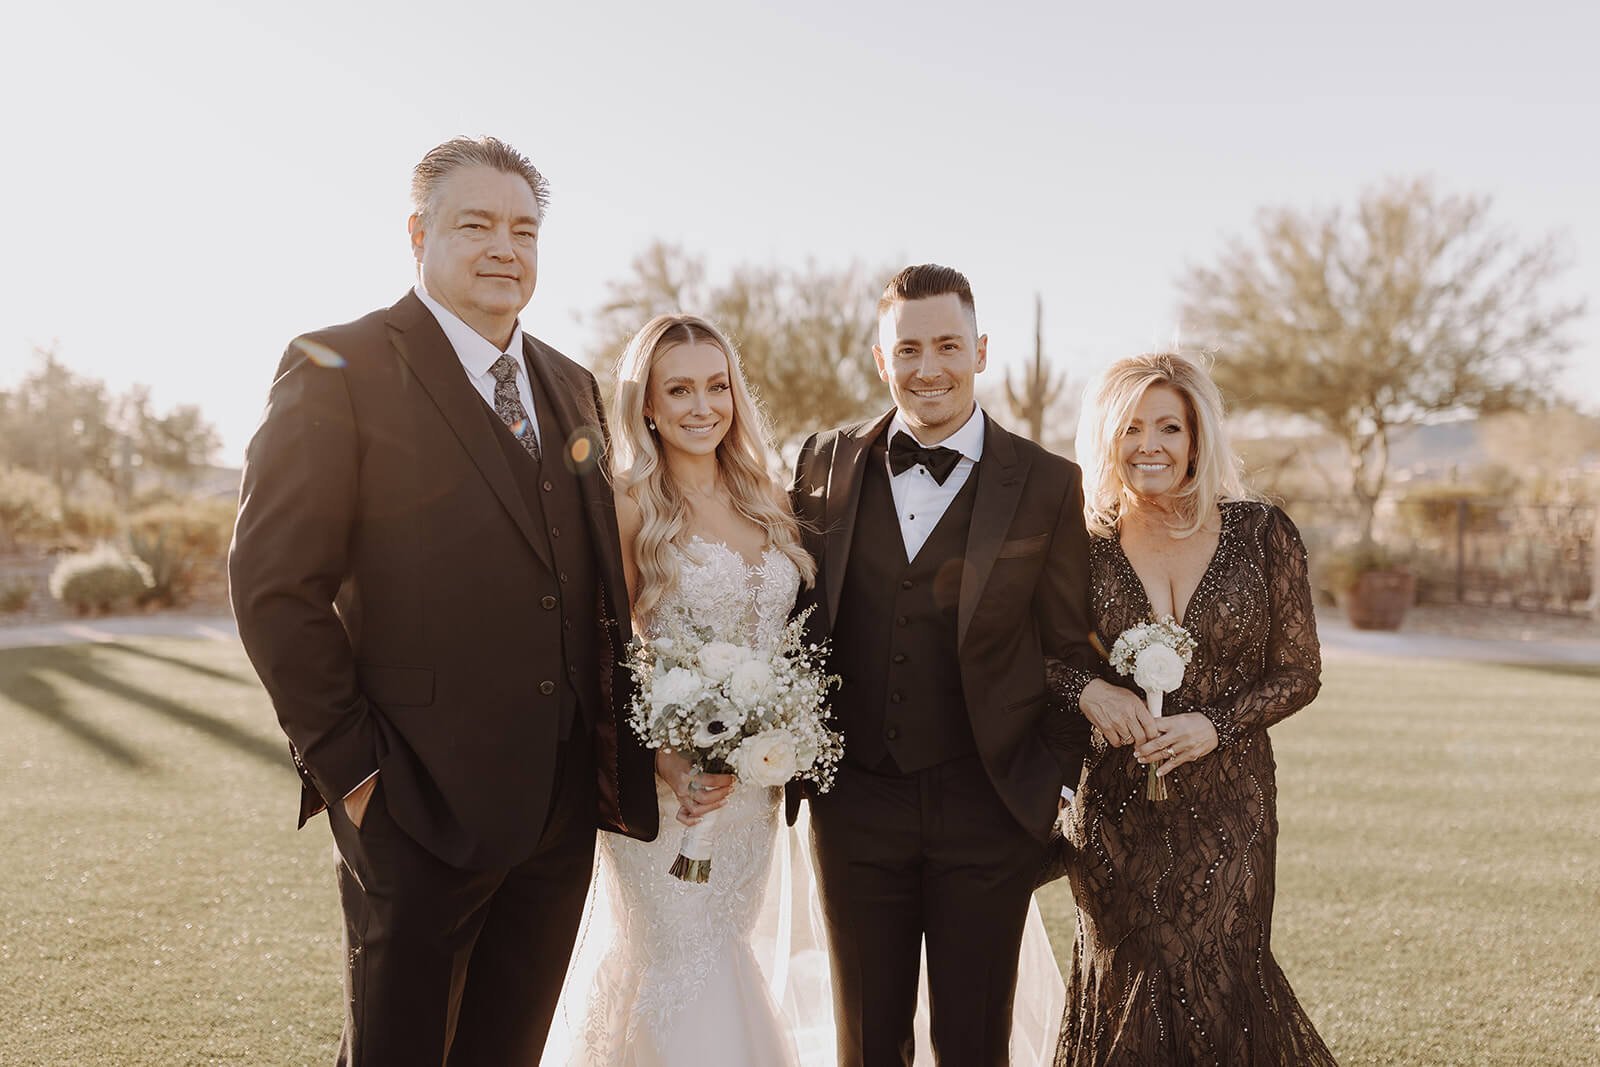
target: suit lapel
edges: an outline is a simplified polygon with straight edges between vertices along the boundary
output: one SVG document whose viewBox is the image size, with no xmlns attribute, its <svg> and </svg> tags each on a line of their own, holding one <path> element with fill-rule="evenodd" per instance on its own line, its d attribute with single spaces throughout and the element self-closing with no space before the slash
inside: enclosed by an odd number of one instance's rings
<svg viewBox="0 0 1600 1067">
<path fill-rule="evenodd" d="M 837 613 L 864 481 L 865 465 L 872 442 L 882 433 L 894 414 L 892 410 L 873 422 L 857 428 L 853 433 L 841 432 L 836 439 L 829 469 L 825 511 L 824 546 L 826 564 L 828 625 L 830 633 Z"/>
<path fill-rule="evenodd" d="M 1028 467 L 1028 462 L 1018 454 L 1010 435 L 985 414 L 983 458 L 973 473 L 978 480 L 967 540 L 967 557 L 959 593 L 957 649 L 963 645 L 970 624 L 1023 493 Z"/>
<path fill-rule="evenodd" d="M 583 502 L 608 601 L 606 606 L 610 617 L 621 622 L 626 637 L 629 616 L 615 517 L 615 500 L 605 468 L 606 451 L 599 411 L 578 403 L 581 396 L 592 393 L 587 379 L 575 380 L 564 371 L 563 358 L 524 332 L 524 359 L 531 375 L 536 376 L 551 410 L 540 413 L 542 463 L 564 463 L 574 472 Z"/>
<path fill-rule="evenodd" d="M 482 399 L 467 379 L 460 362 L 435 318 L 414 294 L 410 293 L 390 309 L 387 319 L 396 350 L 442 414 L 447 424 L 532 548 L 548 566 L 553 565 L 541 531 L 537 530 L 520 494 L 506 456 L 495 436 Z"/>
</svg>

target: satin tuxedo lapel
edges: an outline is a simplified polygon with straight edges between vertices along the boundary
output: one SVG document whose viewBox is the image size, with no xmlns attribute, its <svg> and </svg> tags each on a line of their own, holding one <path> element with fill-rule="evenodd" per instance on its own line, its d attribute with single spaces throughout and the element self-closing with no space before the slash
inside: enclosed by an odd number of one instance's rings
<svg viewBox="0 0 1600 1067">
<path fill-rule="evenodd" d="M 964 644 L 973 617 L 1022 496 L 1029 467 L 1028 461 L 1017 452 L 1009 433 L 998 426 L 985 414 L 983 458 L 974 471 L 977 482 L 972 518 L 968 529 L 966 565 L 963 569 L 958 602 L 957 648 Z"/>
<path fill-rule="evenodd" d="M 830 633 L 837 613 L 858 513 L 865 473 L 865 464 L 872 442 L 883 432 L 896 413 L 892 409 L 878 419 L 857 429 L 854 433 L 839 433 L 834 442 L 834 454 L 829 466 L 825 513 L 824 542 L 827 588 L 827 622 Z"/>
<path fill-rule="evenodd" d="M 430 312 L 413 293 L 409 293 L 390 309 L 386 321 L 392 332 L 394 347 L 442 414 L 450 428 L 532 548 L 548 568 L 553 565 L 541 532 L 537 530 L 520 494 L 505 455 L 494 436 L 494 427 L 485 416 L 485 403 L 468 380 L 449 341 Z"/>
</svg>

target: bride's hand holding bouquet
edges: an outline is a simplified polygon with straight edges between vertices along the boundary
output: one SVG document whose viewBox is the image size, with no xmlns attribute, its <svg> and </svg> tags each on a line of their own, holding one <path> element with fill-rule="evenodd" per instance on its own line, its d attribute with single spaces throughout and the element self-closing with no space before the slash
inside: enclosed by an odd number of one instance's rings
<svg viewBox="0 0 1600 1067">
<path fill-rule="evenodd" d="M 671 873 L 684 880 L 704 883 L 709 877 L 717 813 L 736 780 L 760 787 L 778 787 L 798 778 L 808 780 L 821 792 L 830 789 L 844 747 L 841 735 L 827 727 L 826 694 L 839 680 L 824 670 L 825 648 L 805 642 L 805 613 L 789 622 L 772 648 L 732 644 L 685 619 L 662 629 L 673 636 L 635 640 L 627 663 L 637 683 L 628 723 L 647 747 L 658 750 L 657 767 L 680 801 L 680 819 L 689 826 Z"/>
</svg>

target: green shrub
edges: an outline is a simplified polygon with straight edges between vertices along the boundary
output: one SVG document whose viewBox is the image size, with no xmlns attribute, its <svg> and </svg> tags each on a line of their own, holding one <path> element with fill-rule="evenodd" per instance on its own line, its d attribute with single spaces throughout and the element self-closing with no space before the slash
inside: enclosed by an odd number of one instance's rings
<svg viewBox="0 0 1600 1067">
<path fill-rule="evenodd" d="M 56 566 L 49 579 L 49 588 L 55 598 L 81 615 L 109 611 L 144 596 L 153 587 L 154 581 L 149 568 L 143 561 L 128 555 L 112 546 L 103 544 L 90 551 L 64 557 Z"/>
<path fill-rule="evenodd" d="M 11 467 L 0 467 L 0 550 L 10 550 L 27 541 L 47 540 L 58 532 L 61 520 L 54 487 L 48 478 L 28 470 Z"/>
<path fill-rule="evenodd" d="M 149 567 L 154 582 L 147 598 L 170 604 L 181 603 L 189 597 L 198 581 L 224 573 L 227 550 L 236 516 L 236 506 L 233 501 L 191 499 L 152 505 L 134 513 L 128 520 L 129 539 L 135 555 Z"/>
<path fill-rule="evenodd" d="M 0 584 L 0 614 L 14 614 L 25 610 L 30 604 L 34 589 L 34 583 L 26 578 Z"/>
</svg>

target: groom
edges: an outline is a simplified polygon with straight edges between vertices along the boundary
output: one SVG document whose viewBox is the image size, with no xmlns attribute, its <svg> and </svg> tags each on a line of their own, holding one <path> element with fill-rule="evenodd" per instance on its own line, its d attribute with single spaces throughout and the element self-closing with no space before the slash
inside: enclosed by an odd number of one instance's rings
<svg viewBox="0 0 1600 1067">
<path fill-rule="evenodd" d="M 409 228 L 419 282 L 390 308 L 294 340 L 280 363 L 262 422 L 248 450 L 230 566 L 231 594 L 242 640 L 275 706 L 304 786 L 300 822 L 326 808 L 336 846 L 346 940 L 346 1012 L 340 1064 L 536 1066 L 567 967 L 592 866 L 596 825 L 645 839 L 657 832 L 651 759 L 617 723 L 614 696 L 629 684 L 621 666 L 628 614 L 611 490 L 602 467 L 604 426 L 593 376 L 521 329 L 518 317 L 533 292 L 547 183 L 527 159 L 500 140 L 458 138 L 434 148 L 414 170 Z"/>
<path fill-rule="evenodd" d="M 811 798 L 813 841 L 829 934 L 841 1067 L 911 1064 L 921 948 L 926 943 L 933 1046 L 941 1064 L 1006 1065 L 1018 955 L 1027 909 L 1063 782 L 1075 780 L 1088 739 L 1083 718 L 1046 708 L 1044 656 L 1093 665 L 1086 613 L 1087 540 L 1078 467 L 1001 428 L 974 403 L 974 376 L 985 368 L 987 337 L 978 333 L 971 287 L 961 273 L 943 266 L 908 267 L 888 283 L 879 304 L 879 341 L 872 353 L 896 407 L 873 421 L 815 435 L 801 449 L 793 495 L 819 566 L 812 622 L 832 639 L 831 666 L 844 680 L 832 708 L 845 737 L 845 760 L 832 791 Z"/>
</svg>

